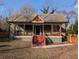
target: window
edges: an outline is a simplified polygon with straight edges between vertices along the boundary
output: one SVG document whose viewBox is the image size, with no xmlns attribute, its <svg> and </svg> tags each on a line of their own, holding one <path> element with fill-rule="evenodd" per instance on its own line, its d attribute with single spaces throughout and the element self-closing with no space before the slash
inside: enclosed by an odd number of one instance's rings
<svg viewBox="0 0 79 59">
<path fill-rule="evenodd" d="M 59 32 L 60 28 L 60 26 L 58 25 L 53 25 L 53 32 Z"/>
<path fill-rule="evenodd" d="M 32 25 L 25 25 L 25 30 L 27 35 L 32 35 Z"/>
<path fill-rule="evenodd" d="M 45 34 L 50 35 L 51 33 L 51 25 L 44 25 L 44 28 Z"/>
<path fill-rule="evenodd" d="M 16 28 L 16 35 L 21 36 L 19 35 L 24 35 L 24 30 L 23 25 L 17 25 Z"/>
</svg>

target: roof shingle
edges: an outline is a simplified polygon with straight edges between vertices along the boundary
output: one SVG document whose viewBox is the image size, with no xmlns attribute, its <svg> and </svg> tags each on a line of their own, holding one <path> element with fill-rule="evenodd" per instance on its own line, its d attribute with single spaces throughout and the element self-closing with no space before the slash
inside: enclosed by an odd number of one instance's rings
<svg viewBox="0 0 79 59">
<path fill-rule="evenodd" d="M 39 15 L 44 21 L 45 22 L 68 22 L 63 13 L 55 13 L 53 14 L 43 14 Z M 16 22 L 32 22 L 32 21 L 36 16 L 36 14 L 26 15 L 19 14 L 17 17 L 13 16 L 9 18 L 9 21 Z M 13 17 L 14 17 L 14 18 L 13 19 Z"/>
</svg>

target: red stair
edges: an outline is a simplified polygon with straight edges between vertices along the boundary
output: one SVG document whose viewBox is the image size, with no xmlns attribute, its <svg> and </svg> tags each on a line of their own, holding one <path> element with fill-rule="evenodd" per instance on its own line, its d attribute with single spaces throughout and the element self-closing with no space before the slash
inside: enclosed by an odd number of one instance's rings
<svg viewBox="0 0 79 59">
<path fill-rule="evenodd" d="M 38 36 L 33 36 L 32 42 L 33 46 L 42 46 L 46 45 L 45 42 L 45 36 L 41 35 L 36 35 Z"/>
</svg>

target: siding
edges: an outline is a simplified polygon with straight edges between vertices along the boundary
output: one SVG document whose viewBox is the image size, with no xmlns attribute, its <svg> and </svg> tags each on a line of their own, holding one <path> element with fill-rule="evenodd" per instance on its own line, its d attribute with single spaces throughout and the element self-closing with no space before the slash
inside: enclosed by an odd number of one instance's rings
<svg viewBox="0 0 79 59">
<path fill-rule="evenodd" d="M 32 43 L 32 36 L 16 36 L 14 37 L 22 41 L 31 41 Z M 60 36 L 49 36 L 51 40 L 55 43 L 62 43 L 62 37 Z"/>
</svg>

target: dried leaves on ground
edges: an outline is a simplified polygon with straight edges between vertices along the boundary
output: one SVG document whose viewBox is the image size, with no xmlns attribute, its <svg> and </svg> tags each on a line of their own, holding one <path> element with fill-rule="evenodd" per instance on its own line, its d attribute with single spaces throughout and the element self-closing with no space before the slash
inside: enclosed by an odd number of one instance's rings
<svg viewBox="0 0 79 59">
<path fill-rule="evenodd" d="M 77 56 L 78 52 L 77 54 L 78 50 L 77 52 L 77 47 L 71 46 L 66 46 L 64 47 L 49 48 L 25 48 L 10 50 L 4 51 L 0 51 L 0 59 L 78 59 Z"/>
</svg>

